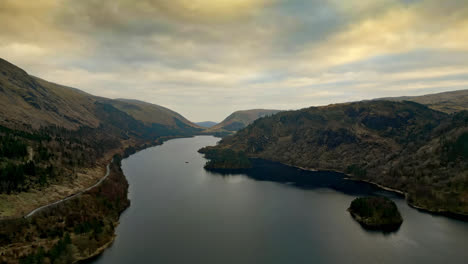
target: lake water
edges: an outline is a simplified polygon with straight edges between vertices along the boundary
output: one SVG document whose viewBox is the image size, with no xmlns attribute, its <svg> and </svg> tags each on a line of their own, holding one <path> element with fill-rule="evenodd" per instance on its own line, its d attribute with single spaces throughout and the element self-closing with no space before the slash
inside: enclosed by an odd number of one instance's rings
<svg viewBox="0 0 468 264">
<path fill-rule="evenodd" d="M 256 168 L 246 174 L 233 174 L 223 175 L 206 171 L 203 166 L 206 161 L 197 151 L 201 147 L 215 144 L 219 139 L 209 136 L 170 140 L 162 145 L 144 150 L 124 160 L 122 168 L 130 184 L 129 195 L 131 206 L 122 215 L 115 242 L 99 257 L 91 262 L 96 264 L 143 263 L 453 263 L 468 263 L 468 223 L 420 212 L 409 207 L 402 198 L 367 184 L 344 180 L 341 174 L 329 172 L 311 172 L 263 161 L 256 161 Z M 395 201 L 404 219 L 402 226 L 397 232 L 387 234 L 367 231 L 354 221 L 346 210 L 357 195 L 386 195 Z"/>
</svg>

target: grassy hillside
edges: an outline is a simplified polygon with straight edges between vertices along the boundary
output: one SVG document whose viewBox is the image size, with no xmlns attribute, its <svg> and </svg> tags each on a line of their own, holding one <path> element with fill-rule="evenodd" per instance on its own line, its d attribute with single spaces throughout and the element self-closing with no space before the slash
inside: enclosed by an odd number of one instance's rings
<svg viewBox="0 0 468 264">
<path fill-rule="evenodd" d="M 272 115 L 276 113 L 280 112 L 280 110 L 255 109 L 250 110 L 236 111 L 230 115 L 220 123 L 214 126 L 207 130 L 208 131 L 221 132 L 225 131 L 230 132 L 234 132 L 239 130 L 245 127 L 253 122 L 259 118 Z"/>
<path fill-rule="evenodd" d="M 448 113 L 452 113 L 465 110 L 468 110 L 468 89 L 464 90 L 445 92 L 441 93 L 418 96 L 393 97 L 389 98 L 383 98 L 380 100 L 401 101 L 411 101 L 426 105 L 431 108 L 439 111 Z"/>
<path fill-rule="evenodd" d="M 21 69 L 0 58 L 0 124 L 12 127 L 16 125 L 21 126 L 25 124 L 29 125 L 35 129 L 48 126 L 60 126 L 69 129 L 75 130 L 81 126 L 86 126 L 95 128 L 99 126 L 99 121 L 93 113 L 95 100 L 92 96 L 80 91 L 66 87 L 47 82 L 29 75 Z"/>
<path fill-rule="evenodd" d="M 129 115 L 134 119 L 141 122 L 145 127 L 151 127 L 155 124 L 165 126 L 174 129 L 185 127 L 200 129 L 200 127 L 192 123 L 179 114 L 169 109 L 156 105 L 135 100 L 120 99 L 114 100 L 94 96 L 73 88 L 57 85 L 29 75 L 23 70 L 0 58 L 0 124 L 13 128 L 25 126 L 29 126 L 35 130 L 46 127 L 55 126 L 70 130 L 76 130 L 83 127 L 96 128 L 107 121 L 99 118 L 99 110 L 96 106 L 102 104 L 110 105 L 114 108 Z"/>
<path fill-rule="evenodd" d="M 409 202 L 413 205 L 434 211 L 468 214 L 468 112 L 464 111 L 450 115 L 413 102 L 369 101 L 308 108 L 296 111 L 282 112 L 272 116 L 260 119 L 234 135 L 224 138 L 216 148 L 220 149 L 228 148 L 238 152 L 245 152 L 248 156 L 277 161 L 291 165 L 301 167 L 345 172 L 359 179 L 370 181 L 406 192 Z"/>
<path fill-rule="evenodd" d="M 141 101 L 128 99 L 118 99 L 114 100 L 109 100 L 109 103 L 118 109 L 125 112 L 130 115 L 137 120 L 142 121 L 145 125 L 157 124 L 161 124 L 166 125 L 172 127 L 176 127 L 180 125 L 178 124 L 183 124 L 189 127 L 200 128 L 199 126 L 191 122 L 181 115 L 167 108 L 157 105 Z"/>
</svg>

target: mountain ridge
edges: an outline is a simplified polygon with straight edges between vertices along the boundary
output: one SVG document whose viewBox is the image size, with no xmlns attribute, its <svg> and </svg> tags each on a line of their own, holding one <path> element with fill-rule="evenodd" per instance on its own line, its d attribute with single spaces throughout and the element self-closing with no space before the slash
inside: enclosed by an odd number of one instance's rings
<svg viewBox="0 0 468 264">
<path fill-rule="evenodd" d="M 222 121 L 216 125 L 208 129 L 207 131 L 212 132 L 227 132 L 232 133 L 241 129 L 245 127 L 253 122 L 259 118 L 275 114 L 282 110 L 262 109 L 250 109 L 248 110 L 241 110 L 233 112 Z"/>
<path fill-rule="evenodd" d="M 0 123 L 8 126 L 12 123 L 21 123 L 30 124 L 34 130 L 52 125 L 74 130 L 84 127 L 97 128 L 102 121 L 95 114 L 95 103 L 107 103 L 143 122 L 147 125 L 156 124 L 177 127 L 174 117 L 186 126 L 202 129 L 179 114 L 162 106 L 141 101 L 126 99 L 111 99 L 92 95 L 78 89 L 57 84 L 30 75 L 25 71 L 7 61 L 0 58 L 0 118 Z"/>
<path fill-rule="evenodd" d="M 426 105 L 431 108 L 439 111 L 448 113 L 452 113 L 464 110 L 468 110 L 468 89 L 464 89 L 460 90 L 452 91 L 416 96 L 387 97 L 374 99 L 375 100 L 401 101 L 411 101 Z"/>
</svg>

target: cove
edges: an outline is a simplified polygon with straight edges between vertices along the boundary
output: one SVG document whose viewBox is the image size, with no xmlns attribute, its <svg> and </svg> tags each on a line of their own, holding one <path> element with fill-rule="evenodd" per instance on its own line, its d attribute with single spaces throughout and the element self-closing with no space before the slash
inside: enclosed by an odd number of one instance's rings
<svg viewBox="0 0 468 264">
<path fill-rule="evenodd" d="M 196 151 L 202 147 L 215 144 L 220 139 L 210 136 L 199 136 L 192 138 L 173 139 L 162 145 L 146 149 L 122 161 L 122 168 L 130 184 L 129 195 L 131 206 L 121 216 L 116 239 L 112 246 L 90 263 L 97 264 L 142 263 L 444 263 L 465 263 L 468 258 L 466 247 L 468 235 L 468 223 L 444 217 L 424 213 L 409 207 L 401 197 L 368 184 L 346 180 L 342 174 L 330 172 L 312 172 L 261 160 L 255 161 L 255 168 L 247 173 L 230 172 L 221 174 L 207 171 L 203 168 L 206 160 Z M 403 217 L 404 221 L 399 230 L 392 233 L 372 232 L 364 230 L 346 211 L 351 201 L 358 196 L 375 194 L 385 195 L 396 203 Z"/>
</svg>

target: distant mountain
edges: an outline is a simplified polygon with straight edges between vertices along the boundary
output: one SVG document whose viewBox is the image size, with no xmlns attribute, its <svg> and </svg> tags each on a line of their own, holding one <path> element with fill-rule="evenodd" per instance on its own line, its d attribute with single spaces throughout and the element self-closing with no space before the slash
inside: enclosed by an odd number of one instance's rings
<svg viewBox="0 0 468 264">
<path fill-rule="evenodd" d="M 426 105 L 431 108 L 442 112 L 451 113 L 460 111 L 464 110 L 468 110 L 468 89 L 455 91 L 445 92 L 420 96 L 413 96 L 395 97 L 381 98 L 376 100 L 403 101 L 411 101 Z"/>
<path fill-rule="evenodd" d="M 461 111 L 454 114 L 443 113 L 414 102 L 376 101 L 366 101 L 309 108 L 295 111 L 285 111 L 272 116 L 260 119 L 233 135 L 226 137 L 215 147 L 202 149 L 201 152 L 214 156 L 209 167 L 232 168 L 236 164 L 227 164 L 224 158 L 227 154 L 240 160 L 245 156 L 266 159 L 304 168 L 341 171 L 350 174 L 356 179 L 369 181 L 405 192 L 408 201 L 411 205 L 435 212 L 460 214 L 468 217 L 468 111 Z M 225 151 L 234 150 L 238 155 Z M 444 105 L 452 105 L 449 101 Z"/>
<path fill-rule="evenodd" d="M 208 128 L 212 127 L 218 124 L 217 122 L 207 121 L 203 121 L 205 122 L 198 122 L 194 123 L 201 127 Z"/>
<path fill-rule="evenodd" d="M 255 109 L 251 110 L 236 111 L 230 115 L 220 123 L 210 128 L 208 131 L 214 131 L 221 132 L 225 131 L 230 132 L 234 132 L 239 130 L 247 126 L 256 120 L 262 117 L 269 116 L 277 113 L 281 111 L 281 110 L 256 109 Z"/>
</svg>

